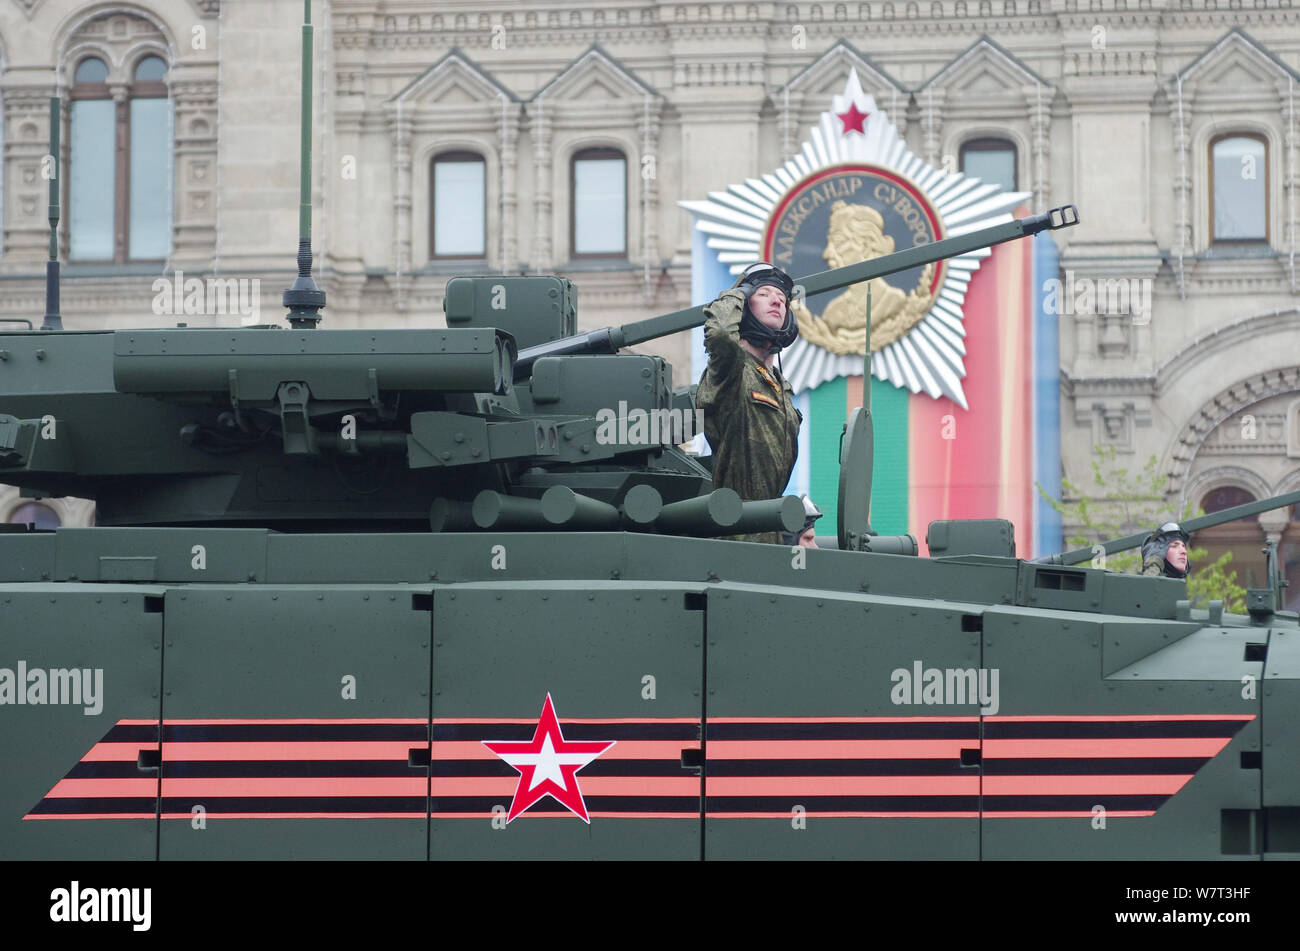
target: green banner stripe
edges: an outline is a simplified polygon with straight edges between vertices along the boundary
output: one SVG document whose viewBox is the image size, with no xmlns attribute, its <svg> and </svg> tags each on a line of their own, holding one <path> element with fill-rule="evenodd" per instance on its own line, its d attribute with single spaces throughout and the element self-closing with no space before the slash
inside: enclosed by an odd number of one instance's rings
<svg viewBox="0 0 1300 951">
<path fill-rule="evenodd" d="M 809 496 L 824 513 L 824 517 L 817 522 L 817 534 L 835 535 L 836 531 L 840 436 L 846 415 L 846 379 L 841 377 L 826 382 L 809 392 L 809 407 L 811 416 L 809 482 Z"/>
<path fill-rule="evenodd" d="M 909 392 L 873 378 L 872 401 L 875 451 L 873 473 L 871 522 L 874 530 L 881 534 L 901 534 L 908 531 L 909 501 L 908 456 L 909 421 L 908 414 Z M 810 441 L 809 495 L 826 515 L 818 524 L 818 534 L 836 534 L 840 438 L 847 415 L 847 384 L 845 378 L 835 378 L 808 392 L 811 420 Z"/>
<path fill-rule="evenodd" d="M 901 534 L 909 531 L 909 403 L 911 396 L 907 390 L 872 378 L 872 413 L 874 428 L 874 446 L 871 518 L 872 529 L 880 534 Z"/>
</svg>

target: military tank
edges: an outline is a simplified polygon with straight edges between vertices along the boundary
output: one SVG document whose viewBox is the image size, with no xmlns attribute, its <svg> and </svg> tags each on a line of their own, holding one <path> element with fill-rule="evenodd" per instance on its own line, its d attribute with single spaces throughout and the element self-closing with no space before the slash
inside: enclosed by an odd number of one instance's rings
<svg viewBox="0 0 1300 951">
<path fill-rule="evenodd" d="M 1268 588 L 1251 592 L 1247 616 L 1191 605 L 1184 582 L 1079 568 L 1079 552 L 1035 564 L 1016 558 L 1014 526 L 1002 520 L 932 522 L 923 558 L 912 535 L 881 537 L 870 530 L 870 407 L 847 420 L 833 551 L 725 541 L 739 532 L 799 529 L 805 514 L 797 498 L 746 501 L 713 485 L 707 464 L 678 446 L 695 404 L 663 359 L 619 351 L 703 323 L 702 308 L 578 334 L 575 286 L 561 277 L 455 277 L 446 285 L 445 329 L 317 329 L 324 296 L 311 279 L 310 214 L 304 187 L 303 236 L 287 326 L 0 333 L 0 480 L 32 493 L 94 498 L 96 527 L 0 531 L 0 855 L 36 859 L 484 858 L 1261 859 L 1300 855 L 1300 621 L 1279 606 L 1275 559 Z M 800 280 L 810 295 L 1078 221 L 1070 206 Z"/>
</svg>

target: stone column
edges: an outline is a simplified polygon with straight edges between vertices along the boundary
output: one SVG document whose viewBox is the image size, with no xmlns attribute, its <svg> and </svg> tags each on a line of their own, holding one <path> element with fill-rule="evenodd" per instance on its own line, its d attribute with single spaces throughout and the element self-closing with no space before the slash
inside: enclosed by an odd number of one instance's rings
<svg viewBox="0 0 1300 951">
<path fill-rule="evenodd" d="M 1192 220 L 1194 211 L 1192 199 L 1191 182 L 1192 157 L 1190 153 L 1191 122 L 1192 118 L 1190 107 L 1192 89 L 1190 85 L 1175 83 L 1171 103 L 1171 124 L 1175 153 L 1173 176 L 1175 199 L 1174 243 L 1170 250 L 1174 256 L 1175 275 L 1181 296 L 1184 288 L 1184 258 L 1194 253 Z"/>
<path fill-rule="evenodd" d="M 405 303 L 403 297 L 404 276 L 412 270 L 412 195 L 410 143 L 411 137 L 411 116 L 403 114 L 403 104 L 399 102 L 390 118 L 390 130 L 393 142 L 394 172 L 393 218 L 394 222 L 394 247 L 396 291 L 396 306 L 398 310 L 404 309 Z"/>
<path fill-rule="evenodd" d="M 51 86 L 11 87 L 3 89 L 4 127 L 3 185 L 4 189 L 3 254 L 0 258 L 0 271 L 35 273 L 48 258 L 49 239 L 48 208 L 48 181 L 41 175 L 41 165 L 49 145 L 49 99 L 53 91 Z M 68 104 L 66 97 L 63 104 L 64 126 L 64 155 L 60 157 L 55 173 L 62 175 L 67 148 L 66 140 Z M 61 186 L 61 232 L 66 233 L 66 186 Z"/>
<path fill-rule="evenodd" d="M 210 271 L 216 250 L 217 230 L 216 214 L 217 178 L 217 84 L 214 78 L 207 78 L 208 68 L 199 69 L 178 65 L 174 71 L 170 86 L 174 119 L 174 216 L 171 267 Z"/>
<path fill-rule="evenodd" d="M 116 119 L 114 136 L 117 177 L 115 184 L 116 193 L 114 227 L 114 254 L 117 261 L 128 260 L 129 209 L 118 184 L 130 178 L 129 156 L 129 84 L 122 82 L 109 82 L 108 86 L 115 108 Z"/>
<path fill-rule="evenodd" d="M 1050 179 L 1049 164 L 1051 121 L 1051 102 L 1055 90 L 1036 85 L 1027 90 L 1032 141 L 1034 213 L 1042 213 L 1049 207 Z"/>
<path fill-rule="evenodd" d="M 923 139 L 923 148 L 926 160 L 932 166 L 937 167 L 941 165 L 940 149 L 942 128 L 942 115 L 945 92 L 930 87 L 919 97 L 921 109 L 921 123 Z"/>
<path fill-rule="evenodd" d="M 500 220 L 501 238 L 499 266 L 504 274 L 514 269 L 517 258 L 517 237 L 515 224 L 517 201 L 515 178 L 517 162 L 517 145 L 519 130 L 519 107 L 501 95 L 502 108 L 498 124 L 500 167 Z"/>
<path fill-rule="evenodd" d="M 535 210 L 536 222 L 532 265 L 535 272 L 545 273 L 553 269 L 551 231 L 552 226 L 551 135 L 550 119 L 546 114 L 543 103 L 538 101 L 533 118 L 533 138 L 535 154 Z"/>
<path fill-rule="evenodd" d="M 1258 517 L 1259 525 L 1265 536 L 1266 541 L 1275 543 L 1280 545 L 1282 535 L 1290 523 L 1290 506 L 1281 509 L 1277 509 L 1260 513 Z"/>
<path fill-rule="evenodd" d="M 662 101 L 651 99 L 647 94 L 643 106 L 641 128 L 643 151 L 640 175 L 643 192 L 643 217 L 642 254 L 645 271 L 645 290 L 648 296 L 652 289 L 650 269 L 658 265 L 659 255 L 657 234 L 658 196 L 657 182 L 659 161 L 659 137 Z M 646 155 L 653 160 L 648 166 L 645 160 Z"/>
<path fill-rule="evenodd" d="M 1284 81 L 1279 81 L 1277 86 L 1281 102 L 1284 150 L 1282 169 L 1283 200 L 1282 211 L 1283 253 L 1287 255 L 1290 285 L 1293 295 L 1300 287 L 1297 272 L 1297 252 L 1300 248 L 1300 193 L 1300 114 L 1300 86 L 1288 75 Z"/>
</svg>

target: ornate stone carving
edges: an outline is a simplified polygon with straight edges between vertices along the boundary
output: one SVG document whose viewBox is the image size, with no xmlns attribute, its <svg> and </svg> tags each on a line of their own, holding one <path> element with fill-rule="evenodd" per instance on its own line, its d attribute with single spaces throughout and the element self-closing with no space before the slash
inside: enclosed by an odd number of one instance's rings
<svg viewBox="0 0 1300 951">
<path fill-rule="evenodd" d="M 1166 467 L 1170 478 L 1168 489 L 1171 493 L 1183 490 L 1195 458 L 1210 434 L 1222 423 L 1248 407 L 1272 396 L 1300 390 L 1300 365 L 1264 372 L 1239 381 L 1221 391 L 1201 407 L 1183 427 L 1171 451 Z"/>
<path fill-rule="evenodd" d="M 534 122 L 537 174 L 537 228 L 534 267 L 541 270 L 554 265 L 551 248 L 554 176 L 551 154 L 555 149 L 557 132 L 564 136 L 558 146 L 563 153 L 566 141 L 581 137 L 593 142 L 601 139 L 613 143 L 626 154 L 629 186 L 627 195 L 629 235 L 640 233 L 640 256 L 647 270 L 657 253 L 654 223 L 643 219 L 657 217 L 657 188 L 642 173 L 647 155 L 657 164 L 659 118 L 663 105 L 663 97 L 599 46 L 593 44 L 538 90 L 528 106 Z M 628 246 L 629 261 L 638 259 L 635 248 Z M 644 282 L 649 288 L 648 271 Z"/>
<path fill-rule="evenodd" d="M 41 4 L 42 0 L 12 0 L 26 16 L 30 20 L 37 7 Z"/>
</svg>

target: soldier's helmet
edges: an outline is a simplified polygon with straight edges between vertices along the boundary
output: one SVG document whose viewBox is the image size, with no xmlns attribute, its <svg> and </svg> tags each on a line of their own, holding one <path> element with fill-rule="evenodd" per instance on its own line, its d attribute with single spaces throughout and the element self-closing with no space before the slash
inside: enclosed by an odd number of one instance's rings
<svg viewBox="0 0 1300 951">
<path fill-rule="evenodd" d="M 818 519 L 822 517 L 824 513 L 806 495 L 801 498 L 804 507 L 805 519 L 803 527 L 797 532 L 782 532 L 782 543 L 788 546 L 796 545 L 803 533 L 813 526 Z"/>
<path fill-rule="evenodd" d="M 746 301 L 742 315 L 739 333 L 742 338 L 759 347 L 764 347 L 770 352 L 775 352 L 790 346 L 798 337 L 797 319 L 790 305 L 794 292 L 793 281 L 787 273 L 767 262 L 758 262 L 747 267 L 738 277 L 732 288 L 746 287 Z M 786 316 L 781 328 L 774 330 L 761 322 L 750 310 L 748 299 L 758 288 L 767 285 L 778 287 L 786 296 Z"/>
<path fill-rule="evenodd" d="M 1176 568 L 1168 561 L 1167 554 L 1169 546 L 1174 540 L 1181 540 L 1185 546 L 1189 544 L 1190 537 L 1177 522 L 1170 521 L 1163 524 L 1144 540 L 1142 548 L 1143 562 L 1144 566 L 1158 559 L 1163 565 L 1162 574 L 1167 577 L 1184 578 L 1188 571 Z"/>
</svg>

